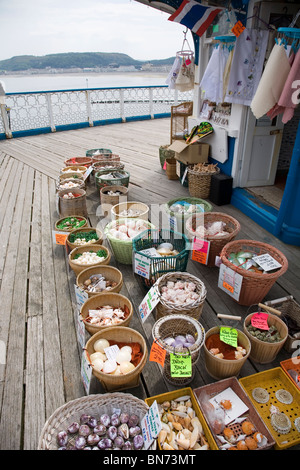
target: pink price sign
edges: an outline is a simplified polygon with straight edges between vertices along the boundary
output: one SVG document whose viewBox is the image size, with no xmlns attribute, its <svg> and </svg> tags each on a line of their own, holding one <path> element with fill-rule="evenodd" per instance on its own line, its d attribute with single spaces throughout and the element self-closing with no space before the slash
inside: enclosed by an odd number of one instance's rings
<svg viewBox="0 0 300 470">
<path fill-rule="evenodd" d="M 268 314 L 263 312 L 257 312 L 253 314 L 251 318 L 251 325 L 256 328 L 263 330 L 269 330 L 268 319 Z"/>
</svg>

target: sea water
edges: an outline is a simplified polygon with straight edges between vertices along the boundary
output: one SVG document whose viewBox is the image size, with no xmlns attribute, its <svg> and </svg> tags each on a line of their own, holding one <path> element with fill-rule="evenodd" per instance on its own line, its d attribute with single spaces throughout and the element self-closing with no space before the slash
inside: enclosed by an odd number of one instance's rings
<svg viewBox="0 0 300 470">
<path fill-rule="evenodd" d="M 90 88 L 125 87 L 150 86 L 162 86 L 166 84 L 167 73 L 138 71 L 136 72 L 123 72 L 83 73 L 70 73 L 48 74 L 0 75 L 0 81 L 3 82 L 6 93 L 11 93 L 58 90 L 83 89 Z"/>
</svg>

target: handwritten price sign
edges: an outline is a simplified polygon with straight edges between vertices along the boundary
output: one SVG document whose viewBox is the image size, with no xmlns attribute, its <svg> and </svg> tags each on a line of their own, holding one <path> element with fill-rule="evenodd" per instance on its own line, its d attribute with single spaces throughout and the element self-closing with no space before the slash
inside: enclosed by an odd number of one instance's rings
<svg viewBox="0 0 300 470">
<path fill-rule="evenodd" d="M 164 367 L 166 352 L 158 343 L 154 342 L 152 345 L 149 357 L 149 361 L 158 363 L 159 364 L 163 367 Z"/>
</svg>

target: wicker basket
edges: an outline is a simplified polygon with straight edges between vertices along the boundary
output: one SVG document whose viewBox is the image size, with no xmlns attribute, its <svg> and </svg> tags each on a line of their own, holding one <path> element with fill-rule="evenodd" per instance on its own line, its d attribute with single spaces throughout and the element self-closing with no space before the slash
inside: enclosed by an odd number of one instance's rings
<svg viewBox="0 0 300 470">
<path fill-rule="evenodd" d="M 219 358 L 210 353 L 206 345 L 206 342 L 209 337 L 214 334 L 218 334 L 220 330 L 220 326 L 217 326 L 212 328 L 206 332 L 204 346 L 203 345 L 204 353 L 206 370 L 210 376 L 217 380 L 223 379 L 234 376 L 238 376 L 244 364 L 248 358 L 251 350 L 251 344 L 246 334 L 239 330 L 237 330 L 238 334 L 238 343 L 247 351 L 246 355 L 239 359 L 225 359 Z"/>
<path fill-rule="evenodd" d="M 191 197 L 201 198 L 205 199 L 209 197 L 210 192 L 211 180 L 211 176 L 220 172 L 220 168 L 216 167 L 215 166 L 215 170 L 211 172 L 202 172 L 194 170 L 194 166 L 188 166 L 188 185 L 189 193 Z"/>
<path fill-rule="evenodd" d="M 122 202 L 112 207 L 111 212 L 111 216 L 112 220 L 116 220 L 120 218 L 131 218 L 142 219 L 146 221 L 148 221 L 149 211 L 149 207 L 145 204 L 140 202 L 134 201 L 130 201 L 128 202 Z M 138 214 L 134 216 L 130 216 L 122 215 L 122 211 L 124 211 L 131 210 L 129 209 L 140 212 Z"/>
<path fill-rule="evenodd" d="M 219 422 L 215 420 L 215 416 L 210 413 L 212 409 L 209 400 L 213 400 L 215 396 L 230 388 L 241 400 L 247 406 L 247 411 L 241 416 L 247 418 L 254 426 L 256 431 L 260 433 L 267 438 L 267 442 L 264 446 L 256 449 L 266 450 L 272 448 L 275 443 L 273 438 L 261 417 L 258 410 L 257 412 L 249 397 L 240 384 L 236 377 L 231 377 L 194 389 L 193 391 L 203 414 L 208 424 L 213 436 L 221 449 L 222 443 L 217 437 L 220 433 Z M 233 432 L 236 439 L 244 434 L 241 424 L 234 420 L 226 425 L 233 430 Z"/>
<path fill-rule="evenodd" d="M 65 167 L 61 169 L 61 174 L 65 175 L 64 174 L 69 176 L 69 174 L 74 173 L 79 173 L 83 178 L 83 176 L 87 170 L 88 169 L 84 166 L 77 165 L 73 165 L 71 166 Z"/>
<path fill-rule="evenodd" d="M 120 163 L 120 155 L 114 154 L 116 153 L 112 153 L 106 154 L 108 153 L 104 153 L 100 155 L 98 155 L 93 157 L 93 165 L 95 165 L 97 163 L 104 163 L 112 165 L 114 163 Z"/>
<path fill-rule="evenodd" d="M 98 171 L 102 171 L 114 169 L 123 170 L 125 166 L 124 163 L 123 163 L 119 161 L 114 161 L 106 159 L 104 160 L 94 161 L 93 166 L 93 172 L 95 173 Z"/>
<path fill-rule="evenodd" d="M 74 158 L 67 159 L 64 163 L 67 167 L 75 165 L 84 166 L 88 168 L 92 163 L 92 159 L 87 157 L 72 157 Z"/>
<path fill-rule="evenodd" d="M 176 172 L 176 159 L 174 158 L 168 158 L 164 161 L 166 161 L 166 174 L 168 179 L 171 180 L 178 180 L 179 178 Z"/>
<path fill-rule="evenodd" d="M 108 239 L 113 253 L 116 260 L 121 263 L 130 265 L 132 263 L 133 243 L 133 239 L 125 240 L 121 240 L 114 237 L 109 233 L 110 229 L 117 224 L 127 223 L 128 219 L 118 219 L 118 221 L 113 221 L 108 224 L 105 228 L 104 232 Z M 156 228 L 151 223 L 144 221 L 150 229 Z M 134 219 L 137 220 L 143 220 L 141 219 Z"/>
<path fill-rule="evenodd" d="M 108 214 L 109 215 L 110 215 L 112 207 L 121 202 L 126 202 L 127 200 L 128 191 L 129 191 L 128 187 L 115 185 L 116 186 L 107 186 L 100 189 L 100 200 L 103 212 Z M 118 192 L 121 194 L 110 195 L 107 193 L 111 191 L 114 192 Z"/>
<path fill-rule="evenodd" d="M 202 199 L 198 198 L 191 198 L 181 197 L 183 198 L 178 198 L 170 200 L 165 205 L 165 210 L 168 215 L 170 219 L 171 224 L 171 218 L 176 220 L 176 226 L 173 227 L 173 229 L 179 232 L 184 233 L 187 235 L 186 224 L 187 219 L 191 216 L 191 213 L 180 213 L 172 211 L 171 207 L 178 202 L 183 201 L 188 204 L 196 205 L 201 206 L 197 208 L 195 213 L 210 212 L 212 209 L 212 205 L 208 202 Z"/>
<path fill-rule="evenodd" d="M 112 327 L 112 325 L 104 326 L 97 326 L 92 324 L 87 320 L 89 316 L 89 310 L 94 310 L 101 306 L 105 306 L 109 305 L 115 308 L 120 308 L 124 309 L 125 307 L 128 309 L 129 313 L 125 320 L 124 320 L 117 326 L 121 326 L 125 327 L 129 326 L 132 319 L 133 313 L 133 307 L 131 301 L 126 297 L 118 293 L 105 292 L 95 295 L 84 302 L 82 306 L 80 311 L 86 330 L 92 335 L 109 327 Z"/>
<path fill-rule="evenodd" d="M 289 324 L 289 320 L 292 320 L 296 326 L 300 329 L 300 306 L 298 302 L 291 296 L 287 296 L 287 297 L 264 302 L 264 308 L 269 310 L 269 307 L 276 309 L 281 316 L 280 318 L 287 324 L 289 332 L 286 340 L 284 344 L 284 349 L 290 353 L 294 352 L 298 345 L 297 340 L 299 340 L 299 334 L 297 331 L 297 337 L 295 337 L 291 334 Z"/>
<path fill-rule="evenodd" d="M 99 229 L 90 227 L 85 227 L 87 228 L 81 228 L 71 231 L 66 240 L 67 245 L 71 248 L 69 249 L 72 250 L 80 246 L 88 247 L 89 246 L 95 244 L 102 245 L 103 241 L 103 234 Z M 98 237 L 98 239 L 94 242 L 89 242 L 83 245 L 79 245 L 71 242 L 70 239 L 72 234 L 74 234 L 94 232 L 95 231 Z"/>
<path fill-rule="evenodd" d="M 83 173 L 79 171 L 79 172 L 61 173 L 58 177 L 58 183 L 61 183 L 69 179 L 73 179 L 84 183 L 83 174 Z"/>
<path fill-rule="evenodd" d="M 63 179 L 58 181 L 56 187 L 56 192 L 60 191 L 61 190 L 65 190 L 69 188 L 64 188 L 61 186 L 67 183 L 72 183 L 76 186 L 74 186 L 68 189 L 77 189 L 77 188 L 85 190 L 85 183 L 83 179 L 79 178 L 65 178 Z"/>
<path fill-rule="evenodd" d="M 220 257 L 223 264 L 239 274 L 243 277 L 242 285 L 238 302 L 239 304 L 248 306 L 260 303 L 280 276 L 284 274 L 288 268 L 288 262 L 285 256 L 279 250 L 272 246 L 261 242 L 250 240 L 235 240 L 228 243 L 224 246 L 220 254 Z M 235 265 L 228 260 L 228 256 L 233 252 L 237 252 L 243 250 L 259 255 L 268 253 L 278 262 L 283 266 L 280 269 L 272 273 L 260 274 L 248 271 Z"/>
<path fill-rule="evenodd" d="M 68 189 L 58 191 L 57 196 L 58 194 L 58 205 L 59 215 L 62 217 L 67 217 L 74 214 L 80 216 L 87 217 L 88 213 L 87 211 L 86 196 L 86 191 L 82 189 L 78 188 Z M 75 194 L 81 195 L 71 199 L 65 199 L 63 196 L 70 193 Z"/>
<path fill-rule="evenodd" d="M 86 345 L 87 354 L 91 355 L 94 351 L 94 343 L 101 338 L 122 343 L 139 343 L 140 346 L 143 353 L 141 360 L 134 370 L 126 374 L 122 375 L 107 374 L 93 370 L 93 374 L 97 377 L 103 387 L 107 391 L 116 391 L 125 390 L 139 386 L 140 380 L 140 376 L 145 365 L 146 365 L 148 353 L 147 346 L 144 337 L 137 331 L 128 327 L 114 326 L 116 327 L 107 328 L 93 335 L 88 341 Z"/>
<path fill-rule="evenodd" d="M 58 432 L 66 430 L 73 422 L 79 422 L 81 414 L 86 414 L 95 417 L 98 421 L 102 414 L 112 415 L 118 409 L 131 415 L 135 414 L 139 416 L 140 422 L 148 411 L 149 407 L 146 403 L 129 393 L 125 393 L 115 392 L 117 393 L 94 394 L 78 398 L 67 403 L 56 409 L 46 422 L 39 437 L 38 446 L 38 450 L 57 450 L 58 448 L 56 440 Z M 155 440 L 150 449 L 156 449 L 156 442 Z M 74 440 L 70 439 L 71 448 Z"/>
<path fill-rule="evenodd" d="M 222 222 L 226 224 L 224 229 L 227 233 L 227 235 L 221 237 L 215 236 L 209 236 L 205 237 L 205 240 L 209 241 L 210 244 L 209 253 L 206 265 L 211 267 L 215 266 L 215 262 L 216 256 L 220 256 L 221 251 L 226 244 L 231 241 L 237 236 L 239 232 L 241 227 L 239 222 L 234 218 L 224 213 L 218 212 L 208 212 L 201 214 L 196 214 L 187 219 L 186 224 L 187 233 L 189 238 L 193 239 L 198 236 L 195 234 L 195 230 L 198 225 L 203 226 L 215 222 Z"/>
<path fill-rule="evenodd" d="M 93 275 L 102 274 L 106 280 L 112 281 L 117 283 L 115 287 L 112 287 L 108 290 L 103 291 L 103 293 L 118 293 L 121 291 L 123 284 L 123 276 L 120 270 L 112 266 L 100 266 L 96 267 L 90 268 L 85 269 L 79 273 L 76 279 L 76 285 L 81 288 L 83 288 L 83 283 Z M 93 297 L 99 294 L 99 292 L 92 292 L 86 291 L 89 298 Z"/>
<path fill-rule="evenodd" d="M 66 217 L 61 218 L 55 222 L 55 230 L 59 231 L 70 232 L 75 229 L 74 228 L 72 225 L 69 229 L 67 228 L 59 228 L 59 225 L 63 222 L 70 217 L 76 219 L 80 222 L 83 222 L 82 226 L 79 228 L 81 229 L 88 226 L 88 221 L 85 217 L 81 217 L 73 214 L 72 215 L 66 218 Z"/>
<path fill-rule="evenodd" d="M 93 267 L 98 266 L 107 265 L 110 263 L 111 255 L 110 251 L 105 246 L 96 244 L 88 247 L 83 246 L 79 247 L 76 248 L 71 251 L 68 257 L 69 261 L 69 264 L 71 268 L 74 272 L 76 276 L 82 271 L 88 268 L 89 267 Z M 87 265 L 75 263 L 73 261 L 75 255 L 79 253 L 82 253 L 86 251 L 91 251 L 96 252 L 99 250 L 105 250 L 107 254 L 107 256 L 103 261 L 99 261 L 99 262 L 92 265 Z"/>
<path fill-rule="evenodd" d="M 203 327 L 196 319 L 183 315 L 168 315 L 155 322 L 152 331 L 153 340 L 166 352 L 163 370 L 164 378 L 173 385 L 180 386 L 184 386 L 193 380 L 195 373 L 195 367 L 200 355 L 200 351 L 204 342 L 205 332 Z M 192 370 L 191 376 L 187 377 L 172 377 L 171 372 L 171 358 L 170 354 L 175 354 L 181 357 L 191 356 Z M 173 347 L 167 345 L 163 340 L 169 337 L 175 337 L 178 335 L 185 335 L 189 334 L 193 335 L 196 340 L 193 346 L 188 349 L 184 347 L 181 352 L 177 351 L 175 352 Z"/>
<path fill-rule="evenodd" d="M 204 284 L 201 280 L 194 276 L 188 273 L 175 272 L 165 274 L 158 279 L 157 283 L 157 287 L 159 294 L 160 298 L 160 302 L 156 305 L 156 320 L 163 317 L 167 315 L 175 315 L 180 314 L 187 315 L 197 320 L 199 320 L 202 313 L 203 307 L 206 297 L 207 292 Z M 199 295 L 199 299 L 192 302 L 186 305 L 180 305 L 176 306 L 173 302 L 168 301 L 161 297 L 163 289 L 167 284 L 169 282 L 177 282 L 175 281 L 189 282 L 193 282 L 196 286 L 195 292 Z"/>
<path fill-rule="evenodd" d="M 90 149 L 86 151 L 86 156 L 94 158 L 93 157 L 98 155 L 99 154 L 110 154 L 113 152 L 109 149 L 103 148 L 100 148 L 96 149 Z"/>
<path fill-rule="evenodd" d="M 159 158 L 161 167 L 164 168 L 164 165 L 167 158 L 170 159 L 176 158 L 175 157 L 175 151 L 171 150 L 168 149 L 169 145 L 164 145 L 159 147 Z"/>
<path fill-rule="evenodd" d="M 153 247 L 156 248 L 162 243 L 167 242 L 173 245 L 174 250 L 178 251 L 178 254 L 171 256 L 167 256 L 151 257 L 144 253 L 140 253 L 149 259 L 150 266 L 150 278 L 148 279 L 141 277 L 142 281 L 146 287 L 153 285 L 160 276 L 169 272 L 182 272 L 186 271 L 189 255 L 189 250 L 190 246 L 187 238 L 184 234 L 170 230 L 163 229 L 157 230 L 150 229 L 142 233 L 133 239 L 133 248 L 134 254 Z"/>
<path fill-rule="evenodd" d="M 275 326 L 283 339 L 280 341 L 272 343 L 265 342 L 255 337 L 248 332 L 247 327 L 251 323 L 251 319 L 254 314 L 254 312 L 245 318 L 244 323 L 244 334 L 248 337 L 251 344 L 251 348 L 250 359 L 258 363 L 262 364 L 266 364 L 271 362 L 275 359 L 277 355 L 284 345 L 288 335 L 288 329 L 285 323 L 279 318 L 276 315 L 268 314 L 268 326 Z"/>
<path fill-rule="evenodd" d="M 109 186 L 122 185 L 128 187 L 130 178 L 130 173 L 124 170 L 103 170 L 95 173 L 95 184 L 97 189 L 101 189 L 102 187 Z M 116 173 L 121 176 L 112 179 L 110 178 L 105 179 L 105 175 L 110 174 L 112 173 Z"/>
</svg>

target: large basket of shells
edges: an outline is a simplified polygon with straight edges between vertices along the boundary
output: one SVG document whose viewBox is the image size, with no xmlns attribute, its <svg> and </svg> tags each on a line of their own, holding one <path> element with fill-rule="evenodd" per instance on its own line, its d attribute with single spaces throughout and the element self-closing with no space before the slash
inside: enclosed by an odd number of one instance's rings
<svg viewBox="0 0 300 470">
<path fill-rule="evenodd" d="M 79 216 L 87 217 L 88 213 L 87 211 L 86 194 L 86 190 L 78 188 L 74 188 L 72 189 L 66 189 L 58 191 L 57 195 L 58 199 L 58 212 L 61 217 L 66 217 L 75 214 Z"/>
<path fill-rule="evenodd" d="M 105 391 L 119 391 L 137 387 L 140 382 L 140 376 L 147 361 L 148 352 L 146 343 L 144 337 L 137 331 L 128 327 L 120 326 L 114 326 L 100 331 L 92 336 L 86 344 L 86 350 L 93 370 L 93 374 L 100 382 Z M 113 354 L 108 355 L 107 349 L 113 347 Z"/>
<path fill-rule="evenodd" d="M 198 278 L 188 273 L 178 272 L 173 272 L 165 274 L 158 279 L 156 284 L 159 295 L 159 302 L 156 307 L 156 319 L 169 315 L 183 314 L 199 320 L 203 310 L 203 306 L 205 301 L 207 292 L 204 283 Z"/>
<path fill-rule="evenodd" d="M 65 175 L 76 174 L 81 175 L 82 178 L 88 169 L 84 166 L 82 165 L 72 165 L 63 168 L 61 170 L 60 169 L 61 175 Z"/>
<path fill-rule="evenodd" d="M 64 162 L 67 167 L 76 165 L 88 167 L 92 164 L 92 158 L 86 157 L 73 157 L 69 159 L 68 159 Z"/>
<path fill-rule="evenodd" d="M 107 170 L 96 171 L 95 174 L 95 184 L 97 189 L 101 189 L 102 187 L 116 185 L 120 186 L 121 185 L 128 187 L 129 186 L 130 174 L 128 171 L 115 169 L 109 170 L 105 169 Z"/>
<path fill-rule="evenodd" d="M 87 331 L 92 335 L 106 328 L 116 326 L 122 326 L 124 327 L 129 326 L 133 315 L 133 307 L 131 301 L 126 297 L 118 293 L 112 292 L 104 292 L 94 296 L 85 301 L 82 306 L 80 312 L 83 322 Z"/>
<path fill-rule="evenodd" d="M 84 290 L 88 295 L 88 297 L 92 297 L 101 293 L 109 292 L 110 293 L 114 292 L 118 293 L 121 291 L 123 284 L 123 276 L 120 270 L 112 266 L 97 266 L 99 267 L 88 268 L 80 272 L 76 278 L 76 282 L 77 286 Z"/>
<path fill-rule="evenodd" d="M 128 201 L 119 203 L 112 207 L 111 212 L 111 217 L 113 221 L 120 218 L 135 218 L 142 219 L 148 221 L 149 213 L 149 206 L 141 202 L 135 201 Z"/>
<path fill-rule="evenodd" d="M 268 244 L 258 241 L 241 239 L 243 240 L 234 240 L 226 244 L 223 248 L 220 254 L 221 262 L 235 272 L 242 276 L 242 283 L 239 298 L 237 302 L 242 305 L 250 306 L 261 302 L 281 275 L 282 275 L 288 270 L 288 261 L 284 254 L 274 247 Z M 272 265 L 279 266 L 274 269 L 269 271 L 264 270 L 253 257 L 262 255 L 267 255 L 272 258 Z"/>
<path fill-rule="evenodd" d="M 186 221 L 194 214 L 206 212 L 210 212 L 212 209 L 212 205 L 207 201 L 203 199 L 197 198 L 182 197 L 168 201 L 165 206 L 165 210 L 169 218 L 170 223 L 170 227 L 179 232 L 185 233 L 188 237 L 186 226 Z"/>
<path fill-rule="evenodd" d="M 123 264 L 132 264 L 133 248 L 133 241 L 138 235 L 151 228 L 154 228 L 154 226 L 148 222 L 142 219 L 138 219 L 120 218 L 109 223 L 105 228 L 104 232 L 110 244 L 114 256 L 117 261 Z"/>
<path fill-rule="evenodd" d="M 73 249 L 70 253 L 68 257 L 70 267 L 74 272 L 76 276 L 82 271 L 90 267 L 105 265 L 107 265 L 110 263 L 111 255 L 110 251 L 106 246 L 98 244 L 94 244 L 87 247 L 83 246 L 77 247 Z"/>
<path fill-rule="evenodd" d="M 206 369 L 210 376 L 217 380 L 223 379 L 229 377 L 238 376 L 242 368 L 249 356 L 251 349 L 251 344 L 246 334 L 239 330 L 236 330 L 237 337 L 236 340 L 236 345 L 226 343 L 221 336 L 221 328 L 230 329 L 230 327 L 224 326 L 217 326 L 211 328 L 206 332 L 204 346 L 203 346 Z"/>
<path fill-rule="evenodd" d="M 79 178 L 66 178 L 62 180 L 60 180 L 58 181 L 56 187 L 56 191 L 72 189 L 76 189 L 79 188 L 85 190 L 85 183 L 83 179 Z"/>
<path fill-rule="evenodd" d="M 67 245 L 69 246 L 70 250 L 72 250 L 80 246 L 87 246 L 91 245 L 96 244 L 102 245 L 103 239 L 103 235 L 102 231 L 97 228 L 90 227 L 81 228 L 72 230 L 68 236 L 66 240 Z"/>
<path fill-rule="evenodd" d="M 200 355 L 200 351 L 204 343 L 205 333 L 203 326 L 198 321 L 191 317 L 184 315 L 167 315 L 156 321 L 152 330 L 153 341 L 161 347 L 165 352 L 165 357 L 163 369 L 163 376 L 170 384 L 178 386 L 183 386 L 191 382 L 194 378 L 196 365 Z"/>
<path fill-rule="evenodd" d="M 112 150 L 107 148 L 99 148 L 95 149 L 90 149 L 86 151 L 86 156 L 89 157 L 93 158 L 103 154 L 107 155 L 108 154 L 112 154 Z"/>
<path fill-rule="evenodd" d="M 129 191 L 128 187 L 120 185 L 116 185 L 112 186 L 106 186 L 101 188 L 100 191 L 100 201 L 103 209 L 110 214 L 111 210 L 112 207 L 121 202 L 126 202 L 127 200 L 128 191 Z"/>
<path fill-rule="evenodd" d="M 75 229 L 86 227 L 89 225 L 88 220 L 84 217 L 72 214 L 72 215 L 58 219 L 55 224 L 55 230 L 60 231 L 66 232 L 70 232 L 74 230 Z"/>
<path fill-rule="evenodd" d="M 206 265 L 211 267 L 216 265 L 216 256 L 219 256 L 223 247 L 237 236 L 240 230 L 240 223 L 234 218 L 224 213 L 216 212 L 206 212 L 201 214 L 195 214 L 188 218 L 186 222 L 187 236 L 192 240 L 195 238 L 208 241 L 209 243 L 209 252 L 206 261 Z"/>
<path fill-rule="evenodd" d="M 141 423 L 149 409 L 148 404 L 129 393 L 114 392 L 116 393 L 94 394 L 78 398 L 68 402 L 55 410 L 46 422 L 39 437 L 38 450 L 56 450 L 60 449 L 81 450 L 139 450 L 144 448 L 144 442 L 141 433 Z M 156 439 L 150 449 L 154 450 L 156 446 Z"/>
</svg>

